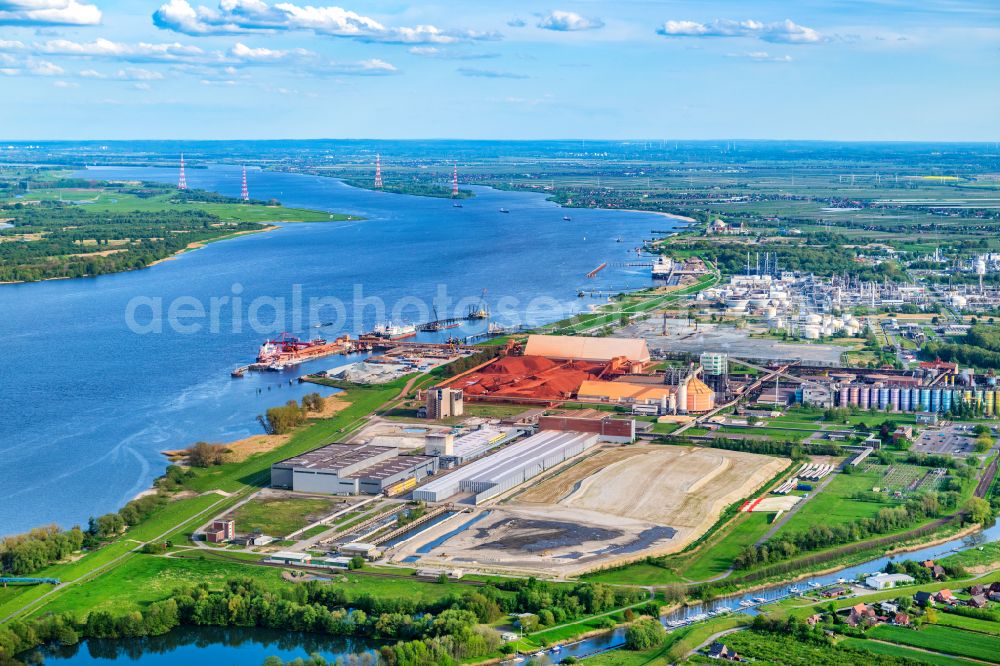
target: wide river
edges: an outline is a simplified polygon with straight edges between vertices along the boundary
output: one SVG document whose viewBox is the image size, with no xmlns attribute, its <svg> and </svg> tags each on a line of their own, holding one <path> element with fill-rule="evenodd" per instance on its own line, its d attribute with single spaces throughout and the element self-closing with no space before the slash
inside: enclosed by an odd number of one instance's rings
<svg viewBox="0 0 1000 666">
<path fill-rule="evenodd" d="M 234 381 L 228 374 L 236 366 L 252 360 L 261 341 L 286 330 L 305 336 L 360 332 L 387 318 L 417 322 L 433 317 L 432 299 L 437 299 L 439 316 L 463 315 L 483 292 L 501 324 L 534 324 L 552 321 L 601 301 L 576 295 L 583 288 L 624 289 L 650 285 L 649 269 L 621 265 L 636 258 L 634 248 L 654 230 L 671 229 L 676 222 L 655 214 L 602 210 L 562 209 L 539 194 L 511 193 L 476 187 L 476 196 L 455 209 L 450 200 L 396 195 L 353 188 L 330 178 L 250 171 L 250 190 L 255 199 L 279 198 L 285 205 L 354 214 L 364 221 L 285 224 L 278 230 L 217 242 L 144 270 L 101 277 L 0 286 L 0 406 L 0 536 L 44 524 L 85 525 L 88 517 L 114 510 L 148 486 L 166 465 L 162 450 L 187 446 L 196 441 L 231 441 L 261 432 L 255 416 L 311 389 L 288 381 L 301 374 L 349 362 L 340 356 L 312 362 L 285 373 L 265 373 Z M 189 185 L 235 196 L 240 192 L 239 168 L 220 166 L 187 171 Z M 98 168 L 84 173 L 96 179 L 140 179 L 173 182 L 174 171 L 149 168 Z M 466 327 L 421 337 L 434 339 L 476 332 Z M 610 264 L 594 278 L 584 276 L 604 261 Z M 335 324 L 319 330 L 312 323 Z"/>
</svg>

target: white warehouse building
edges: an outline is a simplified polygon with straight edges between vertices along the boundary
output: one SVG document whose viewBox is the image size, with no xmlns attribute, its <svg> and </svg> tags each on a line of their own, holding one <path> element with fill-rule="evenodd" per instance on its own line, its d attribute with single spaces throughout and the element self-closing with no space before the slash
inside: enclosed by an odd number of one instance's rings
<svg viewBox="0 0 1000 666">
<path fill-rule="evenodd" d="M 578 455 L 597 443 L 599 435 L 590 433 L 551 431 L 543 431 L 522 441 L 508 446 L 494 454 L 471 463 L 431 482 L 414 491 L 412 499 L 435 502 L 443 501 L 463 491 L 474 493 L 477 504 L 511 489 L 542 472 L 568 459 Z"/>
</svg>

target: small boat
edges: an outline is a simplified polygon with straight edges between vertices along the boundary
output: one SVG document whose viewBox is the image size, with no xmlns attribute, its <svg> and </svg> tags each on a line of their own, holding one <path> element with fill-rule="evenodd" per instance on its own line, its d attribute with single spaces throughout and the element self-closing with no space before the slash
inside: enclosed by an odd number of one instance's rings
<svg viewBox="0 0 1000 666">
<path fill-rule="evenodd" d="M 720 615 L 732 612 L 731 608 L 727 606 L 722 606 L 716 610 L 716 614 Z"/>
<path fill-rule="evenodd" d="M 456 208 L 463 208 L 463 205 L 460 203 L 455 202 L 457 203 L 453 203 L 453 207 Z"/>
<path fill-rule="evenodd" d="M 753 601 L 746 599 L 743 600 L 738 604 L 743 607 L 748 607 L 753 605 Z"/>
<path fill-rule="evenodd" d="M 499 210 L 499 212 L 503 213 L 507 213 L 511 212 L 507 209 L 502 207 Z"/>
<path fill-rule="evenodd" d="M 842 584 L 846 583 L 847 582 L 845 578 L 841 577 L 837 579 L 837 583 Z"/>
<path fill-rule="evenodd" d="M 793 586 L 789 588 L 789 593 L 792 594 L 800 594 L 800 590 L 797 586 Z"/>
<path fill-rule="evenodd" d="M 757 597 L 752 600 L 757 603 L 762 604 L 767 602 L 767 599 L 762 597 Z"/>
<path fill-rule="evenodd" d="M 565 221 L 571 221 L 571 217 L 567 215 L 564 215 L 562 219 Z"/>
<path fill-rule="evenodd" d="M 558 645 L 555 646 L 551 648 L 551 653 L 558 653 L 562 651 L 562 646 Z"/>
<path fill-rule="evenodd" d="M 807 584 L 812 588 L 818 588 L 822 586 L 818 583 L 814 581 L 811 581 Z"/>
<path fill-rule="evenodd" d="M 619 236 L 616 240 L 616 243 L 622 243 L 623 241 L 624 240 L 620 237 Z"/>
</svg>

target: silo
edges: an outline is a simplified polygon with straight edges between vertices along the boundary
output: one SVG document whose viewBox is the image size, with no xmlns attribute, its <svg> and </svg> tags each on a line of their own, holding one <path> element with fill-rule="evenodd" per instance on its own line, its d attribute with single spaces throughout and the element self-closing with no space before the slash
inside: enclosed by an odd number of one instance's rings
<svg viewBox="0 0 1000 666">
<path fill-rule="evenodd" d="M 901 411 L 900 388 L 898 387 L 890 387 L 890 402 L 893 411 Z"/>
<path fill-rule="evenodd" d="M 935 412 L 941 411 L 941 388 L 933 388 L 931 390 L 930 411 Z"/>
<path fill-rule="evenodd" d="M 984 411 L 986 415 L 991 416 L 994 414 L 995 406 L 995 390 L 987 390 L 985 393 L 985 406 Z"/>
<path fill-rule="evenodd" d="M 940 411 L 944 412 L 948 412 L 951 410 L 952 402 L 952 393 L 950 389 L 946 388 L 942 390 L 941 397 L 941 404 Z"/>
<path fill-rule="evenodd" d="M 890 398 L 889 389 L 885 387 L 879 387 L 879 397 L 878 401 L 879 407 L 883 411 L 888 409 L 890 402 L 889 403 Z"/>
<path fill-rule="evenodd" d="M 839 407 L 846 407 L 849 403 L 849 389 L 847 385 L 841 385 L 839 391 Z"/>
<path fill-rule="evenodd" d="M 921 411 L 930 411 L 931 407 L 931 394 L 929 389 L 925 388 L 920 388 L 920 407 Z"/>
<path fill-rule="evenodd" d="M 859 386 L 854 385 L 849 386 L 849 405 L 858 405 Z"/>
<path fill-rule="evenodd" d="M 910 402 L 909 411 L 920 411 L 920 389 L 916 388 L 911 388 L 909 391 L 910 398 Z"/>
<path fill-rule="evenodd" d="M 861 409 L 866 410 L 870 408 L 870 395 L 871 391 L 870 387 L 866 386 L 862 386 L 859 390 L 859 405 Z"/>
<path fill-rule="evenodd" d="M 984 391 L 981 389 L 977 389 L 975 392 L 975 405 L 978 407 L 982 407 L 984 400 Z"/>
</svg>

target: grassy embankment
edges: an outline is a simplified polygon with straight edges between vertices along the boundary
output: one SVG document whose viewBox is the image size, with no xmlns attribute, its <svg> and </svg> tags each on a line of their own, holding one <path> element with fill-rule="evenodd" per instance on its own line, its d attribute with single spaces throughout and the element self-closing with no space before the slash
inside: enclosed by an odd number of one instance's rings
<svg viewBox="0 0 1000 666">
<path fill-rule="evenodd" d="M 272 451 L 253 456 L 242 462 L 195 470 L 195 476 L 185 484 L 186 490 L 197 492 L 198 496 L 171 501 L 148 518 L 96 551 L 87 553 L 73 562 L 54 565 L 36 573 L 40 576 L 60 578 L 64 583 L 58 587 L 36 586 L 14 595 L 0 596 L 0 621 L 11 615 L 45 612 L 57 600 L 67 597 L 67 593 L 85 586 L 89 594 L 101 599 L 106 594 L 125 604 L 136 589 L 124 589 L 109 581 L 108 572 L 137 557 L 148 558 L 135 552 L 144 542 L 169 540 L 176 544 L 186 543 L 193 532 L 208 519 L 223 512 L 251 493 L 268 484 L 270 464 L 339 439 L 358 427 L 369 414 L 397 395 L 405 383 L 404 379 L 381 387 L 354 389 L 337 397 L 351 403 L 332 418 L 312 422 L 295 433 L 288 443 Z M 157 574 L 140 566 L 135 571 L 141 581 L 150 582 L 142 576 Z M 69 609 L 85 613 L 87 604 Z"/>
</svg>

